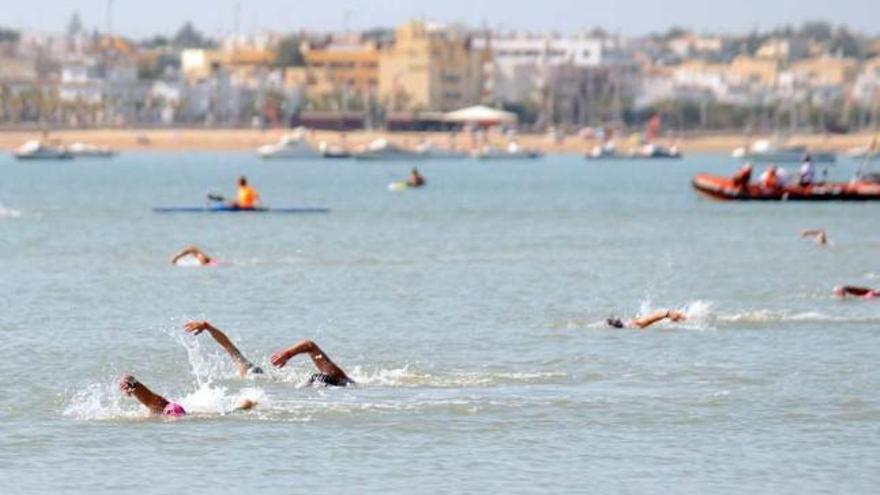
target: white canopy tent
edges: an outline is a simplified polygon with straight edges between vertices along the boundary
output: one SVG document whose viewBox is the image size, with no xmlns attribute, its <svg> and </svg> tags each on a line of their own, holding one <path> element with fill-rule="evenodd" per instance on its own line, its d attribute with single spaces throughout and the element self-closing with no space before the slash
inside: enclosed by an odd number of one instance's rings
<svg viewBox="0 0 880 495">
<path fill-rule="evenodd" d="M 444 114 L 444 119 L 446 122 L 475 125 L 486 127 L 498 125 L 516 125 L 518 121 L 517 115 L 511 112 L 496 109 L 481 105 L 477 105 Z"/>
</svg>

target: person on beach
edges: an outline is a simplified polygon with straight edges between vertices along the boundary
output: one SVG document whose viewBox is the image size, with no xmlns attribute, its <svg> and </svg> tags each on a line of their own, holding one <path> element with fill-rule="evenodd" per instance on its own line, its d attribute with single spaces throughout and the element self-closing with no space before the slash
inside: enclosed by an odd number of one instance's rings
<svg viewBox="0 0 880 495">
<path fill-rule="evenodd" d="M 332 361 L 329 357 L 317 344 L 310 340 L 303 340 L 289 347 L 280 349 L 270 356 L 270 361 L 275 367 L 282 368 L 292 358 L 300 354 L 308 354 L 318 372 L 311 375 L 308 385 L 319 385 L 344 387 L 355 383 L 343 370 Z M 263 370 L 244 357 L 240 351 L 222 331 L 207 321 L 189 321 L 184 326 L 185 331 L 194 335 L 198 335 L 204 331 L 208 331 L 217 343 L 229 354 L 237 368 L 240 376 L 244 377 L 248 374 L 262 374 Z"/>
<path fill-rule="evenodd" d="M 119 379 L 118 385 L 122 393 L 127 396 L 133 397 L 149 410 L 151 414 L 175 417 L 182 417 L 188 414 L 180 403 L 172 402 L 160 395 L 152 391 L 131 375 L 125 375 Z M 242 399 L 233 411 L 239 411 L 250 410 L 256 406 L 256 401 L 249 399 Z"/>
<path fill-rule="evenodd" d="M 199 247 L 192 245 L 181 250 L 171 258 L 171 264 L 177 264 L 182 259 L 186 257 L 191 257 L 197 261 L 203 266 L 216 266 L 217 262 L 206 254 Z"/>
<path fill-rule="evenodd" d="M 677 322 L 686 320 L 686 315 L 682 312 L 671 310 L 658 311 L 649 315 L 635 318 L 628 321 L 624 321 L 616 317 L 607 318 L 606 323 L 610 326 L 616 328 L 633 328 L 644 329 L 654 324 L 667 319 L 672 322 Z"/>
<path fill-rule="evenodd" d="M 846 285 L 835 287 L 833 290 L 834 295 L 838 297 L 844 298 L 848 296 L 858 297 L 867 299 L 871 299 L 880 297 L 880 290 L 863 287 Z"/>
<path fill-rule="evenodd" d="M 824 246 L 828 244 L 827 236 L 824 230 L 820 229 L 809 229 L 801 231 L 801 238 L 806 238 L 810 237 L 814 238 L 816 243 L 821 246 Z"/>
<path fill-rule="evenodd" d="M 423 176 L 418 172 L 417 168 L 413 168 L 406 182 L 409 187 L 419 187 L 424 186 L 426 182 Z"/>
</svg>

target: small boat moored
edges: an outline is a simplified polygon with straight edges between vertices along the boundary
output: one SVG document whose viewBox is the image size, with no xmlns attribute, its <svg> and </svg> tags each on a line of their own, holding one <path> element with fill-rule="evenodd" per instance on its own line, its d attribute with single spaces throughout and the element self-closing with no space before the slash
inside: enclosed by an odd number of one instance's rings
<svg viewBox="0 0 880 495">
<path fill-rule="evenodd" d="M 274 144 L 264 145 L 257 148 L 257 154 L 264 159 L 284 159 L 307 158 L 317 158 L 322 155 L 310 146 L 305 137 L 305 131 L 301 129 L 296 129 L 294 133 L 283 136 L 278 142 Z"/>
<path fill-rule="evenodd" d="M 45 144 L 38 140 L 31 140 L 18 147 L 13 153 L 16 158 L 22 160 L 48 160 L 71 159 L 75 156 L 62 147 L 58 147 Z"/>
<path fill-rule="evenodd" d="M 115 156 L 117 152 L 108 146 L 104 146 L 94 145 L 80 142 L 75 142 L 66 148 L 69 153 L 76 157 L 108 158 Z"/>
<path fill-rule="evenodd" d="M 814 163 L 834 163 L 836 160 L 836 156 L 833 152 L 823 151 L 810 151 L 804 146 L 799 145 L 783 146 L 777 145 L 766 139 L 762 139 L 756 141 L 747 147 L 743 146 L 735 149 L 731 154 L 732 157 L 740 159 L 744 161 L 752 161 L 760 163 L 800 162 L 808 153 Z"/>
</svg>

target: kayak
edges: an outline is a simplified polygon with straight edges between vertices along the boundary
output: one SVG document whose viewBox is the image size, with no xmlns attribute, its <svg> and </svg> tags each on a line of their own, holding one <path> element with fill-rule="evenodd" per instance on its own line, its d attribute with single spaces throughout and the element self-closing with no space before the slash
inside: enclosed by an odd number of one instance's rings
<svg viewBox="0 0 880 495">
<path fill-rule="evenodd" d="M 746 188 L 735 187 L 731 178 L 716 176 L 709 174 L 697 174 L 692 181 L 692 185 L 696 191 L 713 199 L 726 200 L 757 201 L 859 201 L 880 200 L 880 183 L 857 181 L 846 183 L 827 183 L 805 186 L 795 185 L 773 188 L 766 188 L 759 184 L 752 183 Z"/>
<path fill-rule="evenodd" d="M 388 184 L 388 190 L 394 192 L 398 192 L 407 190 L 410 186 L 404 181 L 396 181 Z"/>
<path fill-rule="evenodd" d="M 156 213 L 330 213 L 330 208 L 308 207 L 298 207 L 276 208 L 268 207 L 246 208 L 239 208 L 224 205 L 220 206 L 200 206 L 190 207 L 186 206 L 178 207 L 155 207 L 151 210 Z"/>
</svg>

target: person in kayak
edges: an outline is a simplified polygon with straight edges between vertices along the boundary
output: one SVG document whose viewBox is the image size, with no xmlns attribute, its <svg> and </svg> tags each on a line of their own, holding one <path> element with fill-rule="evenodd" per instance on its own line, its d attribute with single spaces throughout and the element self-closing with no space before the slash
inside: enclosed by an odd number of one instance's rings
<svg viewBox="0 0 880 495">
<path fill-rule="evenodd" d="M 413 168 L 409 176 L 406 181 L 407 185 L 410 187 L 419 187 L 424 186 L 426 182 L 423 176 L 418 172 L 417 168 Z"/>
<path fill-rule="evenodd" d="M 317 344 L 310 340 L 303 340 L 287 348 L 280 349 L 270 356 L 270 361 L 275 367 L 282 368 L 292 358 L 300 354 L 308 354 L 318 372 L 311 375 L 309 385 L 337 386 L 342 387 L 355 384 L 344 371 L 332 361 L 329 357 Z M 238 348 L 234 345 L 222 331 L 207 321 L 189 321 L 184 326 L 185 332 L 197 335 L 207 330 L 212 336 L 227 352 L 233 360 L 241 377 L 245 377 L 248 373 L 261 375 L 264 371 L 245 358 Z"/>
<path fill-rule="evenodd" d="M 644 329 L 654 324 L 667 319 L 672 322 L 677 322 L 686 320 L 686 315 L 682 312 L 670 310 L 658 311 L 649 315 L 635 318 L 628 321 L 624 321 L 616 317 L 610 317 L 605 322 L 610 326 L 616 328 L 633 328 Z"/>
<path fill-rule="evenodd" d="M 827 236 L 824 230 L 820 229 L 810 229 L 801 231 L 801 238 L 813 237 L 818 245 L 823 246 L 827 245 L 828 241 Z"/>
<path fill-rule="evenodd" d="M 152 391 L 131 375 L 127 374 L 120 378 L 118 385 L 122 393 L 127 396 L 133 397 L 149 410 L 151 414 L 175 417 L 182 417 L 187 415 L 187 412 L 182 405 L 168 400 L 164 397 Z M 245 398 L 240 401 L 233 411 L 243 411 L 252 409 L 258 404 L 255 400 Z"/>
<path fill-rule="evenodd" d="M 260 197 L 256 190 L 251 186 L 249 186 L 245 176 L 240 176 L 238 179 L 238 187 L 236 200 L 233 204 L 234 207 L 240 209 L 253 209 L 258 206 Z"/>
<path fill-rule="evenodd" d="M 171 264 L 177 264 L 182 259 L 186 257 L 191 257 L 197 261 L 201 266 L 216 266 L 217 262 L 206 254 L 199 248 L 197 246 L 191 245 L 181 250 L 171 258 Z"/>
<path fill-rule="evenodd" d="M 815 177 L 815 169 L 811 155 L 805 153 L 801 166 L 799 176 L 799 184 L 804 188 L 813 184 Z"/>
<path fill-rule="evenodd" d="M 880 297 L 880 290 L 856 286 L 845 286 L 834 287 L 833 291 L 834 295 L 838 297 L 844 298 L 848 296 L 859 297 L 867 299 L 871 299 Z"/>
</svg>

